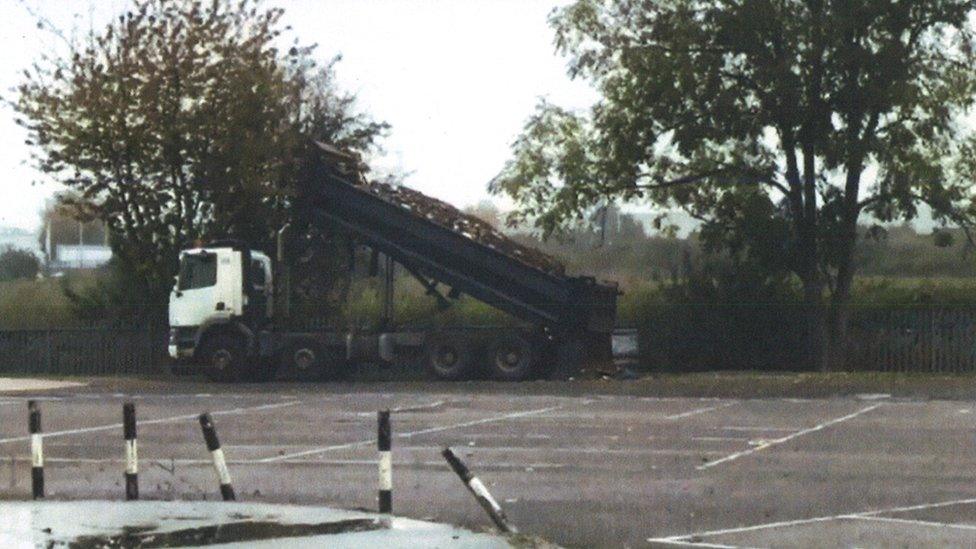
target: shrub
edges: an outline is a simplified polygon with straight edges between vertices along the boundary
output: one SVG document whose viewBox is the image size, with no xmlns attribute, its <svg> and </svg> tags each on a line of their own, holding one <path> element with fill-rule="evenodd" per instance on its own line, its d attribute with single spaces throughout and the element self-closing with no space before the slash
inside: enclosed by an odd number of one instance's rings
<svg viewBox="0 0 976 549">
<path fill-rule="evenodd" d="M 40 263 L 38 259 L 31 251 L 7 246 L 0 254 L 0 281 L 7 281 L 19 279 L 31 279 L 36 278 L 40 270 Z"/>
<path fill-rule="evenodd" d="M 61 289 L 59 282 L 53 279 L 0 281 L 0 330 L 35 329 L 78 326 L 79 322 L 73 315 L 70 304 Z"/>
</svg>

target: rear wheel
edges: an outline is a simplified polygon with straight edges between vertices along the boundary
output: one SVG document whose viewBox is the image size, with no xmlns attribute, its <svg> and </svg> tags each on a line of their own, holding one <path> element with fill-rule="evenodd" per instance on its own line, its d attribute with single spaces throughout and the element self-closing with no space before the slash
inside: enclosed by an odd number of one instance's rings
<svg viewBox="0 0 976 549">
<path fill-rule="evenodd" d="M 490 362 L 489 366 L 492 376 L 496 379 L 507 381 L 521 381 L 529 378 L 533 375 L 537 359 L 536 353 L 531 341 L 520 335 L 509 335 L 501 338 L 490 346 L 489 358 Z"/>
<path fill-rule="evenodd" d="M 448 380 L 456 380 L 468 377 L 472 369 L 472 361 L 468 341 L 455 335 L 441 334 L 433 334 L 427 338 L 425 346 L 427 367 L 438 378 Z"/>
<path fill-rule="evenodd" d="M 230 334 L 217 334 L 207 338 L 203 343 L 200 350 L 200 360 L 205 369 L 205 373 L 210 380 L 221 382 L 232 382 L 240 380 L 246 372 L 245 344 L 241 337 Z"/>
</svg>

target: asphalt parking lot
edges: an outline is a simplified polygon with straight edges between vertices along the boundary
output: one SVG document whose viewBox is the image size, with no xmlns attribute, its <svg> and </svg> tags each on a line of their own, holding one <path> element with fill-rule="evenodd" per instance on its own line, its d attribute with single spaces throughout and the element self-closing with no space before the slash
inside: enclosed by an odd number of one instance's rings
<svg viewBox="0 0 976 549">
<path fill-rule="evenodd" d="M 453 522 L 476 530 L 488 528 L 488 519 L 438 455 L 444 446 L 452 446 L 481 477 L 521 530 L 567 546 L 698 546 L 707 547 L 976 545 L 976 449 L 973 434 L 976 406 L 972 402 L 900 400 L 873 395 L 833 399 L 711 399 L 597 395 L 546 395 L 545 384 L 516 394 L 503 386 L 470 394 L 433 383 L 429 390 L 410 386 L 273 385 L 245 386 L 171 383 L 122 392 L 101 392 L 97 386 L 0 396 L 0 498 L 25 500 L 31 494 L 26 399 L 40 398 L 43 413 L 47 494 L 52 499 L 122 498 L 124 492 L 121 411 L 124 400 L 135 401 L 139 423 L 140 485 L 143 499 L 217 499 L 220 494 L 195 415 L 212 412 L 239 498 L 245 500 L 376 509 L 376 410 L 393 409 L 394 512 L 408 517 Z"/>
</svg>

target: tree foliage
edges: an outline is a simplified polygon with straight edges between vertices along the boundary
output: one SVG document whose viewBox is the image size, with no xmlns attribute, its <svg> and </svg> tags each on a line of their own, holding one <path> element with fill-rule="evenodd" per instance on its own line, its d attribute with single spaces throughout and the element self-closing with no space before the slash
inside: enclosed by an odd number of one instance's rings
<svg viewBox="0 0 976 549">
<path fill-rule="evenodd" d="M 281 23 L 282 9 L 261 7 L 259 0 L 133 0 L 132 7 L 99 32 L 95 30 L 63 56 L 45 57 L 26 72 L 14 105 L 19 114 L 18 121 L 28 129 L 37 168 L 77 193 L 77 200 L 107 224 L 118 265 L 136 277 L 153 300 L 162 300 L 170 287 L 178 251 L 197 240 L 221 237 L 244 238 L 259 247 L 269 247 L 274 231 L 287 220 L 289 191 L 308 141 L 315 138 L 357 151 L 369 151 L 387 128 L 354 109 L 354 96 L 339 91 L 334 82 L 334 60 L 324 65 L 315 62 L 315 47 L 288 41 L 288 28 Z"/>
<path fill-rule="evenodd" d="M 858 221 L 864 211 L 881 221 L 916 218 L 921 204 L 928 204 L 935 219 L 968 228 L 976 215 L 972 197 L 974 145 L 955 121 L 971 107 L 976 93 L 971 0 L 669 0 L 655 3 L 636 0 L 579 0 L 551 15 L 558 49 L 569 58 L 570 75 L 590 81 L 603 96 L 590 112 L 581 115 L 543 102 L 513 146 L 513 157 L 490 187 L 515 199 L 519 206 L 515 221 L 529 219 L 549 233 L 609 202 L 642 200 L 666 207 L 681 207 L 703 222 L 702 236 L 708 246 L 732 251 L 744 261 L 754 261 L 769 271 L 793 273 L 802 281 L 808 303 L 817 303 L 828 289 L 839 312 L 850 295 Z"/>
</svg>

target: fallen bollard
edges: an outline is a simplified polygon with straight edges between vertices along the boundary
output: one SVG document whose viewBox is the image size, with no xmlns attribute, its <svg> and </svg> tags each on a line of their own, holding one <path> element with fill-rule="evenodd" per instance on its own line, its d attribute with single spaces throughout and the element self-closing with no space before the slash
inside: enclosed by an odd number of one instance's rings
<svg viewBox="0 0 976 549">
<path fill-rule="evenodd" d="M 220 491 L 224 501 L 232 501 L 236 499 L 225 457 L 220 445 L 212 420 L 209 413 L 204 413 L 199 416 L 199 420 L 208 451 L 210 451 L 215 469 L 218 475 L 220 486 Z"/>
<path fill-rule="evenodd" d="M 28 403 L 30 443 L 32 463 L 32 495 L 33 499 L 42 499 L 44 495 L 43 447 L 41 420 L 41 411 L 37 402 L 31 399 Z"/>
<path fill-rule="evenodd" d="M 378 492 L 380 513 L 392 513 L 392 456 L 391 452 L 392 442 L 392 436 L 389 410 L 378 411 L 378 437 L 379 467 Z"/>
<path fill-rule="evenodd" d="M 453 471 L 458 475 L 475 498 L 488 514 L 497 527 L 503 532 L 514 534 L 518 533 L 517 529 L 509 523 L 503 510 L 481 481 L 471 473 L 467 467 L 453 452 L 450 448 L 446 448 L 441 452 Z"/>
<path fill-rule="evenodd" d="M 138 459 L 135 410 L 134 403 L 130 402 L 123 403 L 123 429 L 125 449 L 125 494 L 126 500 L 139 500 L 138 479 Z"/>
</svg>

